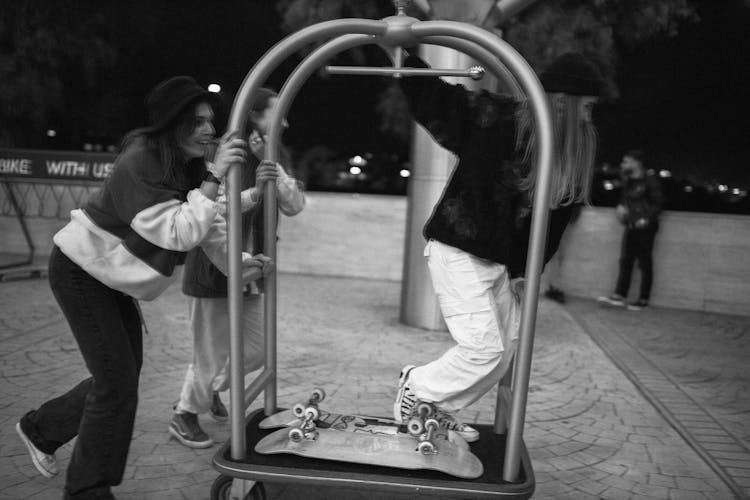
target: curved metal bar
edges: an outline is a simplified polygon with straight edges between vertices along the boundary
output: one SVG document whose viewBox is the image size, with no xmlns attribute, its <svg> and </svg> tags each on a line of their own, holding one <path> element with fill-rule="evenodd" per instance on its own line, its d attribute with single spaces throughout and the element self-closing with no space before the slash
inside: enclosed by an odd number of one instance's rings
<svg viewBox="0 0 750 500">
<path fill-rule="evenodd" d="M 463 39 L 445 36 L 429 36 L 421 38 L 422 43 L 444 46 L 457 50 L 466 54 L 478 61 L 481 61 L 484 66 L 501 80 L 507 82 L 510 87 L 513 96 L 520 98 L 524 95 L 516 79 L 513 75 L 493 54 L 482 47 L 476 44 Z"/>
<path fill-rule="evenodd" d="M 244 366 L 244 355 L 241 320 L 242 314 L 242 281 L 241 272 L 242 236 L 240 199 L 241 185 L 241 168 L 236 164 L 230 168 L 227 176 L 228 232 L 228 297 L 230 328 L 230 341 L 231 457 L 236 460 L 244 459 L 246 451 L 245 435 L 244 370 L 235 368 Z M 246 76 L 234 100 L 227 128 L 241 137 L 245 136 L 245 127 L 253 96 L 275 68 L 288 57 L 308 44 L 347 33 L 360 33 L 368 35 L 377 35 L 385 32 L 387 24 L 381 21 L 358 19 L 347 19 L 324 22 L 306 28 L 282 40 L 273 47 L 257 62 Z M 272 373 L 272 382 L 266 387 L 264 404 L 267 412 L 276 409 L 276 273 L 272 273 L 264 280 L 266 296 L 264 302 L 265 342 L 266 360 L 273 365 L 264 368 Z M 273 183 L 267 183 L 264 194 L 264 253 L 276 260 L 276 195 Z M 274 137 L 266 149 L 266 159 L 278 161 L 278 138 Z"/>
<path fill-rule="evenodd" d="M 334 75 L 390 76 L 397 77 L 402 76 L 408 77 L 413 76 L 441 76 L 464 77 L 470 78 L 474 80 L 479 80 L 483 78 L 484 74 L 484 70 L 479 68 L 472 68 L 465 70 L 443 69 L 434 69 L 383 67 L 332 66 L 327 66 L 323 69 L 329 74 Z"/>
<path fill-rule="evenodd" d="M 546 96 L 536 75 L 526 61 L 508 44 L 494 35 L 480 28 L 462 23 L 447 21 L 427 21 L 413 24 L 411 28 L 413 34 L 419 39 L 429 36 L 446 35 L 469 40 L 485 48 L 499 59 L 518 78 L 518 82 L 529 99 L 538 130 L 539 144 L 539 156 L 537 184 L 534 199 L 526 274 L 526 288 L 524 296 L 516 365 L 513 383 L 513 396 L 510 415 L 503 472 L 503 480 L 516 481 L 520 465 L 520 453 L 528 392 L 539 289 L 540 276 L 543 267 L 544 249 L 546 244 L 552 152 L 552 122 Z"/>
<path fill-rule="evenodd" d="M 551 122 L 546 98 L 535 74 L 521 56 L 505 42 L 482 29 L 467 24 L 447 21 L 414 22 L 409 28 L 416 39 L 428 41 L 431 37 L 447 36 L 467 40 L 473 44 L 488 52 L 474 58 L 480 60 L 488 60 L 487 53 L 499 59 L 513 74 L 518 76 L 517 82 L 531 102 L 531 108 L 539 128 L 540 155 L 538 183 L 534 201 L 527 273 L 527 285 L 524 302 L 516 372 L 503 478 L 508 481 L 515 481 L 519 470 L 521 439 L 524 422 L 539 285 L 546 235 L 552 141 Z M 272 123 L 265 159 L 277 160 L 281 122 L 289 107 L 292 97 L 310 74 L 335 52 L 366 43 L 372 35 L 384 35 L 388 23 L 356 19 L 332 21 L 312 26 L 293 35 L 276 45 L 248 74 L 235 100 L 229 122 L 229 130 L 244 132 L 246 116 L 251 104 L 251 97 L 270 73 L 273 64 L 284 59 L 305 44 L 327 36 L 354 32 L 360 34 L 341 37 L 321 47 L 307 58 L 287 81 L 280 95 L 278 111 Z M 239 169 L 232 167 L 228 181 L 230 224 L 230 299 L 232 298 L 232 276 L 239 276 L 240 259 L 239 196 Z M 244 456 L 244 406 L 234 395 L 237 391 L 232 392 L 232 458 L 239 459 Z M 265 237 L 269 255 L 275 259 L 275 192 L 272 186 L 266 186 Z M 241 300 L 238 307 L 230 301 L 230 331 L 232 339 L 232 363 L 241 363 L 242 346 L 239 326 L 231 326 L 231 317 L 239 318 L 241 314 Z M 266 335 L 275 338 L 275 282 L 272 276 L 267 284 L 266 311 Z M 266 391 L 266 409 L 275 408 L 275 373 L 272 394 Z M 244 380 L 234 380 L 243 370 L 232 370 L 232 383 L 235 388 L 244 384 Z M 266 347 L 266 357 L 275 364 L 275 345 Z M 447 41 L 433 38 L 430 43 Z M 242 299 L 236 292 L 236 299 Z"/>
</svg>

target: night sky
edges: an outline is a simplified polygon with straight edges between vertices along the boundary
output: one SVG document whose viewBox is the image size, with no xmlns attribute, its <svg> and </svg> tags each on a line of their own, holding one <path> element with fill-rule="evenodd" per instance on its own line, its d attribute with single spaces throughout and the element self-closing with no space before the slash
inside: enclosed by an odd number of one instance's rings
<svg viewBox="0 0 750 500">
<path fill-rule="evenodd" d="M 617 79 L 621 93 L 619 100 L 600 105 L 595 115 L 601 138 L 600 160 L 617 164 L 624 150 L 645 149 L 650 167 L 671 169 L 677 177 L 694 175 L 698 181 L 716 180 L 736 186 L 750 188 L 750 91 L 750 0 L 698 0 L 700 22 L 683 28 L 678 38 L 658 38 L 629 51 L 624 49 Z M 177 74 L 194 75 L 201 83 L 220 82 L 228 108 L 240 83 L 255 62 L 277 41 L 283 37 L 272 1 L 226 0 L 218 3 L 193 0 L 183 0 L 177 10 L 171 2 L 142 2 L 149 20 L 123 17 L 120 26 L 126 43 L 112 76 L 128 83 L 131 106 L 128 128 L 143 124 L 146 115 L 141 103 L 147 90 L 161 79 Z M 383 88 L 384 79 L 360 77 L 315 77 L 307 82 L 292 107 L 286 141 L 299 152 L 315 144 L 324 144 L 346 155 L 394 146 L 378 131 L 378 119 L 373 110 L 378 94 Z M 274 74 L 270 83 L 278 88 L 299 59 L 291 60 Z M 112 119 L 111 127 L 119 136 L 126 130 Z M 226 114 L 219 116 L 219 127 Z"/>
<path fill-rule="evenodd" d="M 646 150 L 651 167 L 672 169 L 676 176 L 692 175 L 703 181 L 713 179 L 734 185 L 750 187 L 750 16 L 750 3 L 746 0 L 703 0 L 698 3 L 700 22 L 684 28 L 677 38 L 655 40 L 623 53 L 618 81 L 622 95 L 617 102 L 602 106 L 596 116 L 601 138 L 601 159 L 617 163 L 622 150 L 638 148 Z"/>
</svg>

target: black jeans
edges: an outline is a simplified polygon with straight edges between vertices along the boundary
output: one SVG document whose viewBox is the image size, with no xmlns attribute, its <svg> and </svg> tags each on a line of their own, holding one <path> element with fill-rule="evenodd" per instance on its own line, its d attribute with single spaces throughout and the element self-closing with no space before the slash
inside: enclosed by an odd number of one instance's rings
<svg viewBox="0 0 750 500">
<path fill-rule="evenodd" d="M 659 225 L 654 224 L 642 229 L 627 228 L 624 233 L 619 264 L 619 273 L 615 293 L 627 298 L 634 263 L 637 259 L 641 272 L 641 278 L 639 299 L 649 301 L 653 277 L 653 269 L 652 252 L 656 233 Z"/>
<path fill-rule="evenodd" d="M 49 264 L 49 279 L 52 291 L 68 322 L 91 376 L 64 394 L 43 404 L 39 409 L 29 412 L 22 418 L 21 426 L 38 449 L 49 454 L 78 435 L 67 471 L 65 491 L 65 498 L 88 499 L 112 498 L 110 488 L 121 483 L 131 439 L 137 404 L 139 375 L 142 363 L 142 334 L 140 314 L 133 298 L 110 288 L 90 276 L 55 247 L 52 252 Z"/>
</svg>

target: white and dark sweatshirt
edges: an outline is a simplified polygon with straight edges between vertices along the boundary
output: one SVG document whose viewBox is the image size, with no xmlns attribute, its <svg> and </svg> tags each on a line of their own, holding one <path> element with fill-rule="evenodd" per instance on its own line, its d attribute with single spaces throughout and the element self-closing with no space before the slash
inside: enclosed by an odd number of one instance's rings
<svg viewBox="0 0 750 500">
<path fill-rule="evenodd" d="M 187 250 L 200 246 L 215 265 L 226 274 L 227 264 L 226 221 L 218 212 L 216 203 L 203 195 L 200 189 L 178 188 L 165 181 L 165 169 L 160 163 L 157 152 L 140 140 L 127 147 L 116 160 L 112 175 L 105 182 L 101 190 L 82 207 L 71 212 L 71 221 L 54 236 L 53 240 L 63 253 L 93 277 L 108 286 L 140 300 L 154 300 L 177 278 L 176 268 L 184 263 Z M 184 168 L 196 168 L 195 162 L 190 163 Z M 198 164 L 197 168 L 205 169 L 205 165 Z"/>
</svg>

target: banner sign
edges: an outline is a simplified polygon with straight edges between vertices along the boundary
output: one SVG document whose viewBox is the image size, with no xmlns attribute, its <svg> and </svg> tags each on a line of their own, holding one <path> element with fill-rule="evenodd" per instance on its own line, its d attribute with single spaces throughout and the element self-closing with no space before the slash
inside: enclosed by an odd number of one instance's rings
<svg viewBox="0 0 750 500">
<path fill-rule="evenodd" d="M 71 151 L 0 149 L 0 178 L 11 178 L 16 181 L 20 181 L 24 179 L 45 180 L 88 181 L 102 181 L 109 176 L 113 168 L 116 155 L 112 153 L 94 153 Z"/>
</svg>

